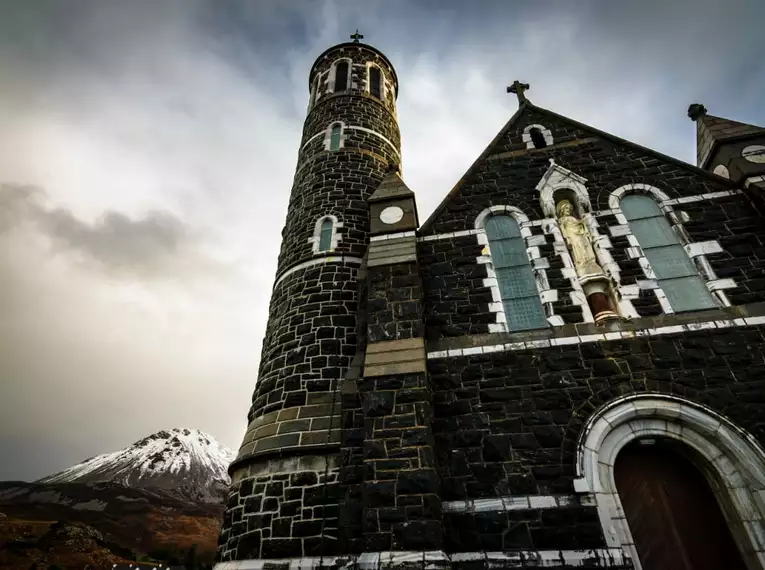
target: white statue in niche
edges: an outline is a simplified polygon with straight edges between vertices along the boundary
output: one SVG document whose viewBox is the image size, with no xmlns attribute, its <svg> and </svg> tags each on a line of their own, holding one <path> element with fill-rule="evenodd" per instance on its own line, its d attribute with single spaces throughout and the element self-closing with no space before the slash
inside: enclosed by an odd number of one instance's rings
<svg viewBox="0 0 765 570">
<path fill-rule="evenodd" d="M 556 211 L 559 225 L 573 259 L 576 272 L 579 277 L 598 275 L 603 275 L 604 271 L 598 263 L 593 247 L 590 231 L 585 222 L 574 216 L 574 210 L 570 201 L 565 199 L 557 204 Z"/>
</svg>

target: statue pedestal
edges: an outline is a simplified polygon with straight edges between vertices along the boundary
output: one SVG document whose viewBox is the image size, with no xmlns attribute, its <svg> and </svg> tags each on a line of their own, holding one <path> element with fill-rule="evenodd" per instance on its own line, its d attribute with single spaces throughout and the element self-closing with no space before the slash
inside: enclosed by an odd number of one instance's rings
<svg viewBox="0 0 765 570">
<path fill-rule="evenodd" d="M 613 310 L 609 295 L 610 283 L 609 279 L 604 274 L 587 276 L 580 279 L 584 292 L 593 314 L 596 325 L 607 322 L 621 319 L 620 315 Z"/>
</svg>

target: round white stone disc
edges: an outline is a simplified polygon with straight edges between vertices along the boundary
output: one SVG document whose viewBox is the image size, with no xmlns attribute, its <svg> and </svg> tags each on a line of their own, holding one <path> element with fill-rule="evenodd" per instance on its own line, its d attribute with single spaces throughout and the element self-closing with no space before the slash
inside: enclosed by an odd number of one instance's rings
<svg viewBox="0 0 765 570">
<path fill-rule="evenodd" d="M 382 210 L 380 214 L 380 219 L 383 223 L 388 224 L 394 224 L 398 222 L 403 218 L 404 212 L 400 207 L 394 206 L 390 206 Z"/>
</svg>

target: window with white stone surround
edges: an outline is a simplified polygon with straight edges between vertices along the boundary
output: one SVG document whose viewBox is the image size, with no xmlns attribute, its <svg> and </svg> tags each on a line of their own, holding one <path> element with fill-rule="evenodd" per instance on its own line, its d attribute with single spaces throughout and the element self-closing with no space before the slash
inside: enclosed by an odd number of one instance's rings
<svg viewBox="0 0 765 570">
<path fill-rule="evenodd" d="M 313 253 L 315 254 L 335 251 L 342 237 L 338 230 L 343 226 L 342 222 L 339 222 L 337 217 L 333 215 L 327 215 L 320 218 L 316 222 L 313 234 L 309 241 L 312 245 Z"/>
<path fill-rule="evenodd" d="M 622 287 L 622 294 L 626 296 L 630 287 L 653 290 L 665 313 L 699 310 L 731 305 L 724 290 L 737 287 L 733 279 L 719 279 L 706 257 L 707 253 L 719 253 L 722 249 L 718 241 L 692 242 L 683 225 L 688 219 L 686 212 L 674 210 L 674 206 L 685 202 L 703 200 L 702 196 L 672 199 L 658 188 L 642 183 L 632 183 L 619 188 L 609 195 L 609 206 L 620 225 L 608 228 L 612 235 L 625 235 L 629 243 L 628 256 L 638 260 L 646 278 L 633 286 Z"/>
<path fill-rule="evenodd" d="M 380 68 L 373 64 L 369 64 L 367 68 L 367 90 L 370 95 L 380 100 L 384 100 L 384 88 L 383 75 Z"/>
<path fill-rule="evenodd" d="M 657 394 L 634 394 L 619 398 L 600 409 L 587 422 L 578 440 L 575 491 L 595 503 L 608 547 L 624 549 L 632 559 L 636 570 L 651 570 L 642 567 L 616 484 L 614 468 L 618 454 L 629 444 L 638 441 L 649 443 L 661 438 L 686 446 L 699 461 L 697 466 L 708 481 L 721 507 L 732 534 L 749 568 L 765 568 L 765 453 L 754 437 L 709 408 L 679 397 Z"/>
<path fill-rule="evenodd" d="M 333 64 L 330 71 L 329 81 L 330 85 L 330 92 L 336 92 L 345 91 L 351 87 L 352 71 L 352 63 L 350 59 L 338 59 Z"/>
<path fill-rule="evenodd" d="M 328 151 L 334 151 L 338 150 L 344 146 L 345 138 L 345 125 L 341 122 L 335 122 L 330 125 L 325 132 L 324 143 L 324 149 Z"/>
<path fill-rule="evenodd" d="M 526 144 L 528 149 L 537 148 L 544 148 L 553 144 L 554 142 L 551 130 L 539 124 L 532 124 L 525 127 L 522 135 L 522 139 Z"/>
<path fill-rule="evenodd" d="M 631 230 L 656 277 L 657 281 L 674 312 L 690 311 L 716 308 L 717 304 L 706 287 L 693 262 L 686 252 L 662 211 L 654 199 L 645 195 L 632 193 L 624 196 L 620 201 L 620 208 Z"/>
<path fill-rule="evenodd" d="M 490 332 L 498 332 L 528 330 L 546 327 L 550 324 L 563 324 L 550 319 L 552 302 L 557 300 L 556 291 L 550 291 L 546 276 L 547 260 L 539 258 L 539 246 L 545 242 L 544 236 L 532 236 L 528 218 L 519 209 L 509 206 L 494 206 L 480 213 L 475 222 L 479 243 L 485 246 L 477 262 L 487 265 L 488 276 L 483 283 L 492 290 L 493 301 L 490 305 L 492 312 L 496 313 L 497 323 L 488 325 Z"/>
</svg>

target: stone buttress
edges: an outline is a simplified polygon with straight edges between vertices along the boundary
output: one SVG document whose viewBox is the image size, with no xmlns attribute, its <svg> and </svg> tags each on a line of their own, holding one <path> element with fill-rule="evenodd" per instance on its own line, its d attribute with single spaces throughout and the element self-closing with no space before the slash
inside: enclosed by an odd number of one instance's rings
<svg viewBox="0 0 765 570">
<path fill-rule="evenodd" d="M 394 104 L 398 88 L 395 71 L 385 56 L 374 48 L 357 42 L 332 47 L 319 56 L 309 73 L 310 103 L 304 127 L 285 226 L 256 387 L 248 416 L 249 424 L 238 455 L 230 468 L 232 483 L 219 542 L 219 562 L 324 556 L 339 553 L 338 503 L 340 494 L 338 482 L 341 437 L 339 385 L 360 348 L 357 321 L 359 287 L 358 274 L 369 243 L 370 217 L 368 199 L 376 190 L 391 164 L 400 164 L 400 142 Z"/>
<path fill-rule="evenodd" d="M 341 476 L 346 494 L 341 514 L 348 553 L 419 553 L 420 559 L 427 552 L 433 564 L 448 563 L 442 550 L 441 508 L 432 429 L 431 392 L 426 373 L 422 288 L 417 259 L 415 230 L 417 223 L 414 195 L 401 180 L 393 167 L 371 199 L 371 240 L 366 265 L 366 294 L 365 311 L 367 343 L 361 378 L 347 378 L 343 387 L 343 423 L 351 437 L 344 439 L 344 457 L 348 459 Z"/>
</svg>

